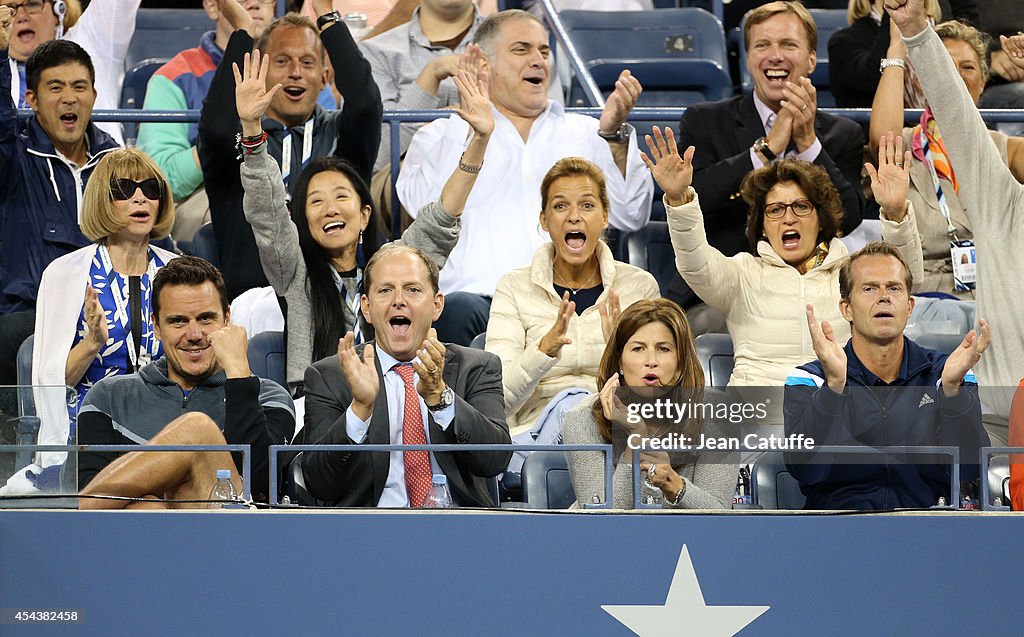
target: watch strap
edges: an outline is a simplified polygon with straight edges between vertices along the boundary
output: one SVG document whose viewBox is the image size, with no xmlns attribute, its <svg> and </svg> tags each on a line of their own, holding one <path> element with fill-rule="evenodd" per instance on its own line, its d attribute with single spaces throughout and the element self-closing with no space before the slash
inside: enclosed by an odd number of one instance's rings
<svg viewBox="0 0 1024 637">
<path fill-rule="evenodd" d="M 341 14 L 337 10 L 333 10 L 317 18 L 316 25 L 319 30 L 322 30 L 329 24 L 338 22 L 342 20 Z"/>
</svg>

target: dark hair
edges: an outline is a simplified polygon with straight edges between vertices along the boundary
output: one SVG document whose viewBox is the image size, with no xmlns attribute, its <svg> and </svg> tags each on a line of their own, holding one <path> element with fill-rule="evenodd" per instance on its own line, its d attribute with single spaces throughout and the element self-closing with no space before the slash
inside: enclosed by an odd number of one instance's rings
<svg viewBox="0 0 1024 637">
<path fill-rule="evenodd" d="M 207 282 L 211 282 L 217 290 L 223 312 L 227 314 L 229 310 L 228 300 L 224 280 L 219 270 L 205 259 L 195 256 L 181 256 L 173 259 L 157 271 L 152 282 L 152 309 L 154 317 L 159 318 L 161 292 L 164 287 L 180 285 L 189 286 L 200 286 Z"/>
<path fill-rule="evenodd" d="M 841 264 L 839 273 L 840 298 L 848 302 L 854 283 L 852 270 L 854 261 L 862 257 L 873 256 L 886 256 L 896 259 L 901 265 L 905 273 L 905 283 L 908 295 L 913 291 L 913 277 L 908 265 L 900 253 L 899 249 L 892 243 L 884 241 L 875 241 L 867 244 L 862 248 L 852 254 Z"/>
<path fill-rule="evenodd" d="M 384 244 L 369 260 L 364 269 L 364 289 L 368 294 L 371 289 L 371 273 L 377 262 L 396 253 L 403 252 L 417 256 L 424 264 L 427 270 L 429 282 L 432 288 L 432 292 L 436 294 L 439 290 L 439 269 L 436 263 L 418 248 L 402 243 L 395 243 Z"/>
<path fill-rule="evenodd" d="M 360 200 L 360 207 L 371 206 L 370 219 L 375 218 L 373 201 L 369 188 L 355 165 L 346 160 L 331 156 L 326 156 L 311 161 L 298 177 L 291 203 L 291 218 L 297 230 L 300 249 L 307 270 L 306 293 L 310 300 L 313 331 L 313 360 L 319 360 L 336 352 L 338 340 L 350 329 L 356 329 L 355 325 L 345 326 L 342 302 L 331 271 L 330 255 L 311 235 L 306 214 L 306 198 L 310 182 L 315 175 L 324 172 L 337 172 L 347 177 Z M 369 225 L 364 235 L 363 254 L 371 254 L 376 251 L 376 236 Z"/>
<path fill-rule="evenodd" d="M 827 172 L 818 165 L 795 159 L 782 159 L 748 173 L 741 185 L 741 194 L 749 206 L 746 228 L 746 236 L 751 247 L 756 248 L 758 241 L 763 237 L 765 203 L 768 192 L 779 183 L 792 183 L 799 186 L 816 207 L 819 221 L 819 231 L 817 242 L 828 242 L 838 235 L 844 212 L 839 195 Z"/>
<path fill-rule="evenodd" d="M 57 39 L 40 44 L 30 55 L 26 63 L 26 89 L 36 93 L 42 72 L 48 69 L 68 64 L 80 64 L 88 70 L 90 78 L 90 84 L 95 86 L 95 70 L 89 54 L 78 44 L 69 40 Z"/>
</svg>

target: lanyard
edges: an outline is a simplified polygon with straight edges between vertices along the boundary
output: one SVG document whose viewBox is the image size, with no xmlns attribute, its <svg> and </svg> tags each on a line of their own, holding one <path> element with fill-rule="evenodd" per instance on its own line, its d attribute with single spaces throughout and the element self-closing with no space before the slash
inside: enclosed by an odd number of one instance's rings
<svg viewBox="0 0 1024 637">
<path fill-rule="evenodd" d="M 349 290 L 344 284 L 340 275 L 332 266 L 330 270 L 344 305 L 351 311 L 353 318 L 353 324 L 352 328 L 355 338 L 357 344 L 363 341 L 360 325 L 360 298 L 359 289 L 362 283 L 362 270 L 357 268 L 356 275 L 356 282 L 353 290 Z"/>
<path fill-rule="evenodd" d="M 292 138 L 291 129 L 286 129 L 287 133 L 282 143 L 282 161 L 281 165 L 283 181 L 288 185 L 291 172 L 292 156 Z M 304 125 L 303 137 L 302 158 L 300 168 L 304 167 L 311 156 L 314 122 L 314 118 L 311 117 Z"/>
<path fill-rule="evenodd" d="M 149 363 L 152 358 L 152 353 L 147 349 L 142 348 L 141 284 L 137 303 L 133 303 L 131 299 L 124 296 L 121 289 L 116 283 L 116 278 L 108 250 L 105 245 L 100 245 L 98 251 L 100 259 L 108 280 L 108 286 L 115 304 L 114 320 L 126 328 L 126 334 L 125 341 L 132 372 L 136 372 L 144 365 Z M 147 271 L 151 282 L 157 270 L 155 260 L 150 259 Z M 138 344 L 136 346 L 135 325 L 138 325 Z M 130 310 L 133 316 L 129 316 Z"/>
<path fill-rule="evenodd" d="M 925 158 L 924 162 L 927 166 L 932 180 L 940 210 L 946 221 L 947 225 L 947 232 L 954 240 L 958 240 L 955 227 L 951 221 L 951 216 L 948 204 L 944 195 L 940 180 L 935 169 L 931 151 L 927 136 L 922 125 L 920 134 L 921 138 L 921 143 Z"/>
</svg>

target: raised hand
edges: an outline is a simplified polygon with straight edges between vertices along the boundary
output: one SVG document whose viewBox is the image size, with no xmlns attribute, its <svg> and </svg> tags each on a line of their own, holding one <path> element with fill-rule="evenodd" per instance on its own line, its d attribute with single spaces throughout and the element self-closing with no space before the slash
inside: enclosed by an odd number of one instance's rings
<svg viewBox="0 0 1024 637">
<path fill-rule="evenodd" d="M 86 292 L 83 308 L 83 313 L 88 331 L 87 338 L 98 348 L 103 347 L 109 338 L 108 326 L 104 310 L 98 299 L 98 293 L 91 285 L 87 285 Z M 4 7 L 0 7 L 0 14 L 1 14 Z"/>
<path fill-rule="evenodd" d="M 331 0 L 313 0 L 312 5 L 317 18 L 328 13 L 333 10 L 333 8 Z"/>
<path fill-rule="evenodd" d="M 967 333 L 961 343 L 947 358 L 941 375 L 941 385 L 944 394 L 949 397 L 955 396 L 959 391 L 960 386 L 967 372 L 976 365 L 990 344 L 991 340 L 989 325 L 985 319 L 979 319 L 980 337 L 974 329 Z"/>
<path fill-rule="evenodd" d="M 437 405 L 441 400 L 441 395 L 445 388 L 443 377 L 445 362 L 446 347 L 438 340 L 436 330 L 430 327 L 427 337 L 423 342 L 417 354 L 417 358 L 412 359 L 412 365 L 418 376 L 417 391 L 427 405 Z"/>
<path fill-rule="evenodd" d="M 796 82 L 788 82 L 784 91 L 784 98 L 781 102 L 781 106 L 789 115 L 791 119 L 791 137 L 799 152 L 803 152 L 812 146 L 817 139 L 814 127 L 816 111 L 816 90 L 808 77 L 799 77 Z"/>
<path fill-rule="evenodd" d="M 479 137 L 488 137 L 494 128 L 494 121 L 493 110 L 489 96 L 489 79 L 487 70 L 479 64 L 479 59 L 482 55 L 479 45 L 471 44 L 460 57 L 459 64 L 459 69 L 454 79 L 460 95 L 460 105 L 453 110 L 470 125 Z"/>
<path fill-rule="evenodd" d="M 569 294 L 567 290 L 563 295 L 555 322 L 548 332 L 544 335 L 538 345 L 539 349 L 549 357 L 556 358 L 560 355 L 561 347 L 572 342 L 566 335 L 571 318 L 575 312 L 575 303 L 569 300 Z"/>
<path fill-rule="evenodd" d="M 220 12 L 225 18 L 233 30 L 244 30 L 255 38 L 254 26 L 254 22 L 251 16 L 245 8 L 240 4 L 239 0 L 216 0 Z"/>
<path fill-rule="evenodd" d="M 885 0 L 884 5 L 892 21 L 896 23 L 903 36 L 908 38 L 918 34 L 928 26 L 928 20 L 923 0 Z"/>
<path fill-rule="evenodd" d="M 243 68 L 240 72 L 237 63 L 231 63 L 236 85 L 235 91 L 237 112 L 244 128 L 246 124 L 253 125 L 259 125 L 261 120 L 273 98 L 282 86 L 280 82 L 267 91 L 266 80 L 270 60 L 269 56 L 262 56 L 257 48 L 252 54 L 246 53 L 243 62 Z"/>
<path fill-rule="evenodd" d="M 601 321 L 603 338 L 605 343 L 608 343 L 612 337 L 618 319 L 621 312 L 619 296 L 613 289 L 609 289 L 607 297 L 605 301 L 598 304 L 598 309 Z"/>
<path fill-rule="evenodd" d="M 628 69 L 622 71 L 616 81 L 614 90 L 607 100 L 599 121 L 599 130 L 606 133 L 615 133 L 626 120 L 642 92 L 642 88 L 638 80 L 631 73 Z"/>
<path fill-rule="evenodd" d="M 693 170 L 692 160 L 695 150 L 693 146 L 688 147 L 681 158 L 679 154 L 672 129 L 666 128 L 664 137 L 659 127 L 653 126 L 653 136 L 645 134 L 645 139 L 650 155 L 641 151 L 641 157 L 651 172 L 655 180 L 665 193 L 668 205 L 679 206 L 688 203 L 692 198 L 689 193 L 689 188 L 692 182 Z"/>
<path fill-rule="evenodd" d="M 352 393 L 352 408 L 355 415 L 362 420 L 368 420 L 372 414 L 373 407 L 380 387 L 380 382 L 375 365 L 375 348 L 371 343 L 364 347 L 362 360 L 354 349 L 354 333 L 350 331 L 339 340 L 338 353 L 340 366 Z"/>
<path fill-rule="evenodd" d="M 843 393 L 847 377 L 847 357 L 842 345 L 837 340 L 833 329 L 828 321 L 817 322 L 812 304 L 806 304 L 806 316 L 815 354 L 824 369 L 828 386 L 837 393 Z"/>
<path fill-rule="evenodd" d="M 0 5 L 0 49 L 8 49 L 14 19 L 14 10 L 10 7 L 6 5 Z"/>
<path fill-rule="evenodd" d="M 1009 37 L 1000 35 L 1001 49 L 1007 58 L 1007 60 L 1020 69 L 1024 70 L 1024 33 L 1019 33 Z"/>
<path fill-rule="evenodd" d="M 865 167 L 871 181 L 871 187 L 875 200 L 880 206 L 885 217 L 893 221 L 901 221 L 907 213 L 907 197 L 910 181 L 910 167 L 913 154 L 909 151 L 903 152 L 903 137 L 890 131 L 881 138 L 879 145 L 879 166 L 877 170 L 872 164 L 866 162 Z"/>
<path fill-rule="evenodd" d="M 218 363 L 225 370 L 227 378 L 246 378 L 252 375 L 247 358 L 248 338 L 245 328 L 239 325 L 229 324 L 210 334 L 207 338 L 213 350 Z"/>
</svg>

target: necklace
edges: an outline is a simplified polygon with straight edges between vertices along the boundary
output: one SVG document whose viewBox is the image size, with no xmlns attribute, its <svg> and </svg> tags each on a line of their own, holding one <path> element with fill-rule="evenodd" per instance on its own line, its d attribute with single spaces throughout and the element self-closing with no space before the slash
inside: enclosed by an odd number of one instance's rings
<svg viewBox="0 0 1024 637">
<path fill-rule="evenodd" d="M 589 288 L 588 287 L 600 273 L 600 268 L 598 267 L 586 281 L 580 287 L 575 289 L 568 284 L 568 281 L 553 268 L 553 272 L 556 278 L 561 280 L 564 285 L 570 292 L 571 296 L 576 296 L 581 290 Z"/>
</svg>

